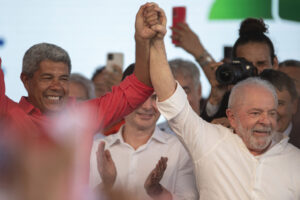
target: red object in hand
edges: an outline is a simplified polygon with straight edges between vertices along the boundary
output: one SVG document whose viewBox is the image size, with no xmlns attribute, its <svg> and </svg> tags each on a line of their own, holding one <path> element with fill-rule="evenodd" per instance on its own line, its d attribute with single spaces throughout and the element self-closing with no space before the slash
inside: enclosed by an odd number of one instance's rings
<svg viewBox="0 0 300 200">
<path fill-rule="evenodd" d="M 173 22 L 172 27 L 176 27 L 177 25 L 177 23 L 185 23 L 186 19 L 186 7 L 173 7 L 173 11 L 172 15 L 173 17 L 172 16 Z M 174 44 L 178 44 L 178 41 L 173 39 L 172 38 L 172 43 Z M 173 36 L 174 36 L 175 32 L 173 30 L 172 35 Z"/>
</svg>

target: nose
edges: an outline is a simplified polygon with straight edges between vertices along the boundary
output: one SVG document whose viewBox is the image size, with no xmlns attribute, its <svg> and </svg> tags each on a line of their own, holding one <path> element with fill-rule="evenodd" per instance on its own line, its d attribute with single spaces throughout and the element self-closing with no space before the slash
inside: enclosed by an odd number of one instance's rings
<svg viewBox="0 0 300 200">
<path fill-rule="evenodd" d="M 148 110 L 152 109 L 152 104 L 153 106 L 151 98 L 148 98 L 142 105 L 141 107 L 144 109 Z"/>
<path fill-rule="evenodd" d="M 270 125 L 271 123 L 271 117 L 267 114 L 269 113 L 262 113 L 259 119 L 259 123 L 263 124 L 264 125 Z"/>
<path fill-rule="evenodd" d="M 61 89 L 62 87 L 62 86 L 59 80 L 55 79 L 54 78 L 51 82 L 50 87 L 50 89 L 55 90 Z"/>
</svg>

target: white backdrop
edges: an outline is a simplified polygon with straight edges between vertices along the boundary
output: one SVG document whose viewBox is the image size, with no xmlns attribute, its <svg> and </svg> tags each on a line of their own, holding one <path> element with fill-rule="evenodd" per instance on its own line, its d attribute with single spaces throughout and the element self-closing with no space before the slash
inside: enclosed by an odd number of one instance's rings
<svg viewBox="0 0 300 200">
<path fill-rule="evenodd" d="M 0 47 L 0 55 L 2 59 L 5 72 L 6 90 L 6 95 L 18 102 L 22 95 L 27 95 L 19 78 L 22 62 L 22 58 L 26 50 L 35 43 L 46 42 L 57 44 L 69 52 L 72 62 L 72 72 L 80 72 L 90 78 L 96 66 L 105 64 L 107 52 L 123 52 L 125 55 L 125 67 L 134 61 L 134 25 L 135 15 L 140 5 L 146 2 L 142 0 L 132 0 L 128 1 L 120 0 L 53 0 L 49 1 L 41 0 L 1 0 L 0 25 L 0 38 L 4 40 L 4 45 Z M 173 6 L 181 6 L 183 5 L 187 7 L 187 21 L 191 27 L 200 37 L 202 42 L 208 50 L 217 60 L 223 58 L 223 45 L 232 45 L 238 36 L 239 20 L 208 21 L 208 12 L 214 0 L 155 0 L 166 12 L 168 19 L 168 26 L 171 26 L 171 10 Z M 283 20 L 278 17 L 277 4 L 279 0 L 273 0 L 273 20 L 265 20 L 269 27 L 270 37 L 273 41 L 275 46 L 276 52 L 280 61 L 291 58 L 300 59 L 300 28 L 299 23 Z M 173 46 L 169 37 L 171 32 L 170 30 L 166 39 L 166 46 L 168 58 L 171 59 L 178 57 L 193 60 L 191 56 L 184 51 Z M 208 96 L 210 88 L 202 73 L 203 96 Z"/>
</svg>

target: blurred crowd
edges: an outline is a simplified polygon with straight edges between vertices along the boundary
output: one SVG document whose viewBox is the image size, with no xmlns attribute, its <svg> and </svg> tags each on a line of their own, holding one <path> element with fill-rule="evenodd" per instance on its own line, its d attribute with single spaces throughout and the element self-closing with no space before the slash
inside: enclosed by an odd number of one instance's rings
<svg viewBox="0 0 300 200">
<path fill-rule="evenodd" d="M 136 15 L 135 30 L 135 60 L 122 72 L 122 66 L 116 65 L 97 67 L 90 79 L 79 73 L 72 73 L 71 60 L 66 50 L 54 44 L 44 43 L 35 44 L 24 53 L 21 78 L 28 95 L 15 102 L 5 95 L 5 85 L 1 62 L 5 63 L 5 57 L 0 58 L 0 200 L 42 200 L 155 199 L 160 200 L 183 199 L 300 199 L 300 107 L 299 103 L 300 85 L 300 62 L 299 57 L 281 61 L 277 58 L 274 45 L 267 34 L 268 28 L 262 19 L 250 18 L 245 19 L 240 23 L 239 35 L 226 57 L 219 62 L 205 49 L 199 37 L 187 23 L 179 23 L 171 28 L 175 48 L 181 48 L 194 57 L 194 61 L 179 58 L 168 61 L 164 43 L 164 37 L 166 33 L 166 18 L 163 10 L 156 3 L 146 3 L 140 7 Z M 201 98 L 202 91 L 199 70 L 200 66 L 211 84 L 211 92 L 207 99 Z M 167 119 L 164 123 L 156 124 L 161 114 Z"/>
</svg>

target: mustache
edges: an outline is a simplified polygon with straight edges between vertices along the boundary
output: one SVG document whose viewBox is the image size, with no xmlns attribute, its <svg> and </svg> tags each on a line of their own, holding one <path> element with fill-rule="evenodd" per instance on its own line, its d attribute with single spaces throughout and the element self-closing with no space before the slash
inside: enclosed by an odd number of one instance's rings
<svg viewBox="0 0 300 200">
<path fill-rule="evenodd" d="M 262 127 L 258 128 L 254 128 L 252 129 L 252 133 L 255 132 L 263 132 L 271 134 L 272 130 L 273 131 L 272 127 Z"/>
</svg>

